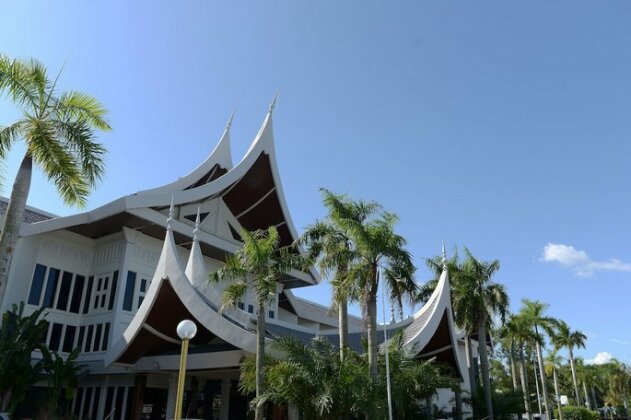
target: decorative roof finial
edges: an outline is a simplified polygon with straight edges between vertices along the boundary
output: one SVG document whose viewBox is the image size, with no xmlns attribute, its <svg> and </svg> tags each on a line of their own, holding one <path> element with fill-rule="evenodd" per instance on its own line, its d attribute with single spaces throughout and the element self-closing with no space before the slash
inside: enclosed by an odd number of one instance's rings
<svg viewBox="0 0 631 420">
<path fill-rule="evenodd" d="M 234 108 L 226 124 L 225 129 L 226 131 L 231 129 L 235 112 Z"/>
<path fill-rule="evenodd" d="M 174 198 L 172 194 L 171 205 L 170 203 L 169 214 L 167 221 L 167 230 L 171 230 L 172 229 L 171 222 L 173 221 L 174 211 Z"/>
<path fill-rule="evenodd" d="M 445 245 L 444 238 L 442 241 L 442 259 L 443 269 L 447 269 L 447 258 Z"/>
<path fill-rule="evenodd" d="M 195 227 L 193 231 L 193 240 L 196 241 L 198 240 L 197 236 L 200 230 L 199 231 L 200 219 L 200 207 L 198 207 L 197 210 L 197 215 L 195 223 Z"/>
<path fill-rule="evenodd" d="M 269 108 L 268 112 L 271 113 L 274 111 L 277 105 L 278 95 L 278 90 L 277 90 L 271 103 L 269 107 Z"/>
</svg>

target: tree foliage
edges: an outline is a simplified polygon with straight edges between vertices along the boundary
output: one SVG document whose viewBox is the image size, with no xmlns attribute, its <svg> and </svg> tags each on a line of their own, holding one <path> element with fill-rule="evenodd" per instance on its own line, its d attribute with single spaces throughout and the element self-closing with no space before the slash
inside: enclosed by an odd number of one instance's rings
<svg viewBox="0 0 631 420">
<path fill-rule="evenodd" d="M 10 310 L 3 314 L 0 329 L 0 410 L 12 413 L 16 406 L 24 399 L 29 388 L 40 379 L 43 366 L 43 362 L 31 363 L 31 354 L 34 350 L 42 348 L 41 344 L 47 331 L 47 323 L 42 320 L 44 308 L 39 309 L 28 316 L 24 315 L 24 302 L 18 305 L 14 304 Z"/>
<path fill-rule="evenodd" d="M 339 358 L 336 347 L 327 338 L 319 337 L 306 344 L 300 342 L 293 338 L 282 338 L 273 344 L 275 349 L 284 355 L 282 359 L 268 359 L 266 366 L 266 392 L 258 398 L 263 401 L 268 401 L 278 404 L 291 404 L 298 408 L 305 419 L 374 418 L 387 418 L 387 398 L 385 377 L 380 376 L 376 382 L 369 377 L 367 357 L 350 350 L 344 359 Z M 397 419 L 417 418 L 421 403 L 439 388 L 451 387 L 455 383 L 432 361 L 420 361 L 413 359 L 403 350 L 401 337 L 394 337 L 390 343 L 389 354 L 394 415 Z M 240 386 L 243 393 L 254 392 L 254 360 L 248 357 L 242 365 Z M 378 363 L 383 366 L 385 359 L 381 354 Z"/>
</svg>

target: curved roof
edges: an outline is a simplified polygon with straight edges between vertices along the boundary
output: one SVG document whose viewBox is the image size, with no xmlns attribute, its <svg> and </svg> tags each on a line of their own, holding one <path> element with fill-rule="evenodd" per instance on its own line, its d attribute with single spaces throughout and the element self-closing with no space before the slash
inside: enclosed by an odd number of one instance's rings
<svg viewBox="0 0 631 420">
<path fill-rule="evenodd" d="M 451 302 L 450 287 L 448 270 L 445 265 L 442 272 L 435 290 L 422 308 L 414 314 L 412 322 L 404 328 L 403 333 L 404 346 L 419 358 L 430 358 L 434 357 L 439 361 L 452 366 L 457 377 L 462 378 L 464 360 L 458 348 L 458 344 L 453 317 Z"/>
<path fill-rule="evenodd" d="M 65 229 L 92 238 L 96 238 L 110 234 L 126 226 L 160 239 L 164 231 L 164 220 L 161 216 L 171 201 L 180 208 L 194 206 L 216 198 L 223 201 L 240 226 L 230 226 L 233 237 L 227 239 L 210 232 L 201 232 L 200 239 L 204 253 L 218 259 L 222 259 L 237 248 L 239 239 L 238 231 L 240 227 L 250 230 L 265 229 L 273 225 L 278 229 L 282 246 L 289 245 L 299 237 L 290 215 L 283 191 L 276 160 L 272 122 L 272 106 L 265 118 L 245 157 L 233 168 L 230 153 L 230 120 L 219 143 L 208 157 L 200 166 L 184 177 L 167 185 L 126 196 L 91 211 L 71 216 L 51 219 L 32 225 L 23 225 L 21 233 L 24 237 L 55 230 Z M 288 288 L 318 283 L 319 277 L 313 268 L 309 273 L 294 273 L 282 281 Z M 192 229 L 184 223 L 174 223 L 174 233 L 191 237 Z"/>
<path fill-rule="evenodd" d="M 230 131 L 234 114 L 233 112 L 226 125 L 219 141 L 213 150 L 204 162 L 188 174 L 171 183 L 156 188 L 140 191 L 139 194 L 169 193 L 184 189 L 188 189 L 211 181 L 225 174 L 229 170 L 233 168 L 230 143 Z"/>
<path fill-rule="evenodd" d="M 198 332 L 196 336 L 191 342 L 192 346 L 205 346 L 219 342 L 220 351 L 240 349 L 254 354 L 256 347 L 256 334 L 248 325 L 249 317 L 245 316 L 239 319 L 218 312 L 216 296 L 205 296 L 193 287 L 193 283 L 198 283 L 200 279 L 189 279 L 182 268 L 176 248 L 170 225 L 166 234 L 163 248 L 150 286 L 140 307 L 120 339 L 112 346 L 105 360 L 106 366 L 114 363 L 133 364 L 143 357 L 162 354 L 178 348 L 180 341 L 176 334 L 177 323 L 183 319 L 191 319 L 197 324 Z M 194 260 L 202 254 L 192 252 L 190 265 L 193 273 L 197 276 L 207 276 L 204 272 L 195 271 L 194 267 L 198 265 Z"/>
</svg>

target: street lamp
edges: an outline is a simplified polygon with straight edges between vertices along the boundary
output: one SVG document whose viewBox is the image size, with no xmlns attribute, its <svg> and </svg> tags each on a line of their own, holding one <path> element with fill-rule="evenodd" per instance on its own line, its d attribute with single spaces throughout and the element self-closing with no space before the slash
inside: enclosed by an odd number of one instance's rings
<svg viewBox="0 0 631 420">
<path fill-rule="evenodd" d="M 178 325 L 176 329 L 178 335 L 182 341 L 180 365 L 176 398 L 175 416 L 175 420 L 181 420 L 182 410 L 182 405 L 186 368 L 186 364 L 189 341 L 196 335 L 197 327 L 193 321 L 189 320 L 183 320 Z"/>
</svg>

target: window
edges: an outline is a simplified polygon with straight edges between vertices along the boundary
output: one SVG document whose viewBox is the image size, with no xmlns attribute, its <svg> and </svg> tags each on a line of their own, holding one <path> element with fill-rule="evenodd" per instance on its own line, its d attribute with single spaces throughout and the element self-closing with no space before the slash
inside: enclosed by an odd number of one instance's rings
<svg viewBox="0 0 631 420">
<path fill-rule="evenodd" d="M 111 289 L 110 293 L 110 297 L 108 305 L 108 310 L 112 310 L 116 293 L 117 288 L 118 272 L 119 271 L 114 271 L 113 274 Z"/>
<path fill-rule="evenodd" d="M 28 301 L 29 304 L 38 305 L 40 301 L 44 283 L 45 275 L 47 267 L 40 264 L 36 264 L 30 291 Z"/>
<path fill-rule="evenodd" d="M 237 304 L 238 309 L 244 310 L 245 309 L 245 305 L 244 302 L 240 301 Z"/>
<path fill-rule="evenodd" d="M 144 299 L 146 293 L 148 281 L 147 279 L 141 279 L 140 284 L 138 296 L 138 308 L 140 307 Z"/>
<path fill-rule="evenodd" d="M 60 346 L 61 339 L 63 327 L 63 324 L 53 323 L 48 347 L 52 351 L 58 351 Z"/>
<path fill-rule="evenodd" d="M 253 312 L 254 314 L 254 309 L 253 305 L 249 304 L 248 307 L 248 308 L 247 312 L 252 314 Z"/>
<path fill-rule="evenodd" d="M 106 351 L 107 350 L 109 335 L 110 327 L 110 323 L 106 323 L 104 329 L 103 336 L 103 340 L 101 349 L 102 351 Z"/>
<path fill-rule="evenodd" d="M 57 291 L 58 281 L 60 273 L 60 270 L 51 267 L 49 270 L 48 279 L 43 301 L 42 306 L 52 308 Z"/>
<path fill-rule="evenodd" d="M 84 348 L 84 352 L 89 352 L 91 348 L 94 325 L 89 325 L 87 330 L 87 334 Z"/>
<path fill-rule="evenodd" d="M 83 342 L 85 331 L 85 326 L 80 326 L 79 331 L 79 333 L 76 347 L 83 348 Z"/>
<path fill-rule="evenodd" d="M 88 280 L 88 284 L 86 294 L 84 301 L 83 312 L 82 310 L 83 315 L 88 313 L 91 300 L 93 286 L 94 278 L 93 276 L 90 276 Z"/>
<path fill-rule="evenodd" d="M 273 319 L 275 315 L 275 312 L 273 310 L 269 310 L 268 315 L 269 318 Z"/>
<path fill-rule="evenodd" d="M 92 350 L 93 351 L 98 351 L 100 347 L 101 341 L 102 328 L 102 324 L 98 324 L 96 327 L 95 333 L 94 344 Z"/>
<path fill-rule="evenodd" d="M 135 288 L 136 277 L 136 273 L 132 271 L 128 271 L 124 297 L 123 302 L 123 310 L 130 311 L 132 310 L 133 296 Z"/>
<path fill-rule="evenodd" d="M 113 306 L 116 292 L 118 276 L 118 271 L 114 271 L 112 274 L 108 273 L 97 276 L 96 281 L 96 289 L 95 289 L 92 307 L 93 309 L 110 310 Z"/>
<path fill-rule="evenodd" d="M 74 344 L 74 342 L 76 331 L 76 327 L 74 326 L 67 325 L 66 328 L 64 340 L 62 348 L 62 351 L 68 353 L 72 352 Z"/>
<path fill-rule="evenodd" d="M 108 275 L 103 277 L 98 277 L 97 283 L 97 287 L 95 291 L 94 301 L 93 306 L 94 309 L 103 308 L 105 307 L 105 302 L 108 295 L 108 291 L 109 281 L 110 279 Z"/>
<path fill-rule="evenodd" d="M 85 277 L 81 275 L 77 275 L 75 278 L 75 282 L 70 305 L 70 312 L 78 314 L 80 309 L 81 301 L 83 295 L 83 291 L 85 284 Z"/>
<path fill-rule="evenodd" d="M 73 277 L 73 273 L 68 272 L 64 272 L 62 276 L 61 286 L 59 291 L 59 295 L 57 300 L 56 309 L 66 311 L 69 301 L 72 284 Z"/>
<path fill-rule="evenodd" d="M 142 275 L 132 271 L 128 271 L 122 309 L 128 311 L 134 311 L 141 306 L 149 286 L 150 280 L 140 277 Z M 137 306 L 133 307 L 133 306 L 135 301 Z M 140 281 L 136 281 L 138 277 Z"/>
</svg>

